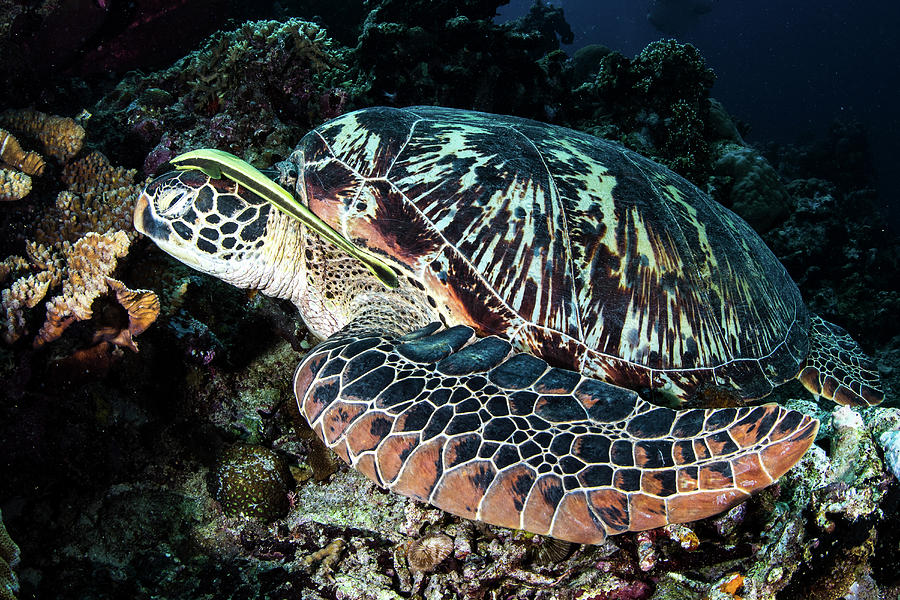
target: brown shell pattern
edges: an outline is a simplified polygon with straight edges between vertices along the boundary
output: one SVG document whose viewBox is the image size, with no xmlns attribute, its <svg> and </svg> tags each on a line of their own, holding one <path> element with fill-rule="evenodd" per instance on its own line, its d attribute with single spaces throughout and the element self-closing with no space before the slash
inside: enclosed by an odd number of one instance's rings
<svg viewBox="0 0 900 600">
<path fill-rule="evenodd" d="M 552 363 L 629 388 L 665 389 L 682 398 L 704 385 L 727 386 L 746 398 L 761 397 L 796 374 L 809 351 L 809 315 L 791 278 L 755 232 L 742 220 L 670 170 L 618 145 L 575 131 L 523 119 L 431 107 L 381 108 L 350 113 L 306 135 L 291 160 L 302 167 L 297 190 L 317 213 L 357 242 L 400 262 L 425 284 L 446 323 L 470 325 L 482 334 L 496 334 Z"/>
</svg>

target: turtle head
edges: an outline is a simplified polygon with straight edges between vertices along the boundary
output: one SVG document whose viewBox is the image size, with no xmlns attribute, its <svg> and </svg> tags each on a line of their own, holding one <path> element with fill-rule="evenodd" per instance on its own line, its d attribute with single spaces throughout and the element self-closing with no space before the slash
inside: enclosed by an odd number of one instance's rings
<svg viewBox="0 0 900 600">
<path fill-rule="evenodd" d="M 264 249 L 268 223 L 273 209 L 269 202 L 235 182 L 225 178 L 213 178 L 198 170 L 168 171 L 145 187 L 137 202 L 134 215 L 135 228 L 152 239 L 161 249 L 193 268 L 243 287 L 256 287 L 251 274 L 260 272 L 261 262 L 265 262 Z"/>
</svg>

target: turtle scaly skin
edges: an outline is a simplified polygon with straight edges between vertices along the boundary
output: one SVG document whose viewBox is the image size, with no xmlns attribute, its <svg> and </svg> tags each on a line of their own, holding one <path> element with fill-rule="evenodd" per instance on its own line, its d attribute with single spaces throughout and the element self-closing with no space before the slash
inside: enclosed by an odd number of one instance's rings
<svg viewBox="0 0 900 600">
<path fill-rule="evenodd" d="M 513 353 L 509 342 L 495 336 L 477 338 L 473 329 L 460 325 L 436 332 L 438 324 L 404 335 L 384 331 L 385 322 L 367 323 L 363 319 L 314 349 L 296 371 L 295 388 L 302 412 L 318 435 L 347 462 L 381 486 L 463 517 L 579 543 L 600 543 L 609 535 L 705 518 L 732 507 L 786 473 L 815 439 L 819 421 L 772 404 L 752 408 L 679 411 L 653 406 L 631 391 L 555 367 L 529 354 Z"/>
<path fill-rule="evenodd" d="M 312 349 L 295 373 L 295 389 L 300 409 L 319 436 L 345 460 L 380 485 L 465 517 L 578 542 L 597 543 L 612 534 L 703 518 L 732 506 L 784 474 L 814 442 L 818 421 L 775 405 L 678 411 L 651 402 L 687 399 L 714 388 L 741 400 L 765 396 L 775 386 L 798 376 L 814 392 L 851 404 L 877 403 L 883 397 L 873 365 L 845 333 L 808 312 L 787 273 L 748 225 L 669 170 L 615 144 L 573 131 L 522 119 L 432 107 L 406 109 L 372 108 L 345 115 L 308 133 L 288 160 L 278 164 L 278 182 L 342 236 L 396 271 L 398 286 L 389 290 L 364 266 L 239 184 L 191 171 L 168 173 L 149 185 L 136 206 L 135 225 L 166 251 L 190 265 L 232 283 L 294 301 L 311 332 L 326 340 Z"/>
</svg>

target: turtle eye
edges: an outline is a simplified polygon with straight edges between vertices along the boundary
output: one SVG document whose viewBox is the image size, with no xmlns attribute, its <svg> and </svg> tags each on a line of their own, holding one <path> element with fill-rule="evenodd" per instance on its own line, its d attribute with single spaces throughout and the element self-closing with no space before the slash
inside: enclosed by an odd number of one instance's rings
<svg viewBox="0 0 900 600">
<path fill-rule="evenodd" d="M 196 191 L 177 187 L 162 188 L 158 193 L 156 204 L 157 212 L 159 216 L 171 219 L 178 218 L 184 215 L 188 210 L 196 197 Z"/>
</svg>

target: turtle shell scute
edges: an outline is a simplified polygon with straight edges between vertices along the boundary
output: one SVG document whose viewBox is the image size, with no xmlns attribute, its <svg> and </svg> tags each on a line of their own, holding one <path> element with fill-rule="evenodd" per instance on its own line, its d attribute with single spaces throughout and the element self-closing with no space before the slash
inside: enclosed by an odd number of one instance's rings
<svg viewBox="0 0 900 600">
<path fill-rule="evenodd" d="M 711 383 L 735 390 L 741 398 L 757 398 L 796 375 L 809 350 L 809 314 L 794 282 L 761 239 L 745 222 L 672 171 L 615 143 L 575 131 L 525 119 L 458 110 L 419 106 L 402 109 L 378 107 L 347 114 L 308 134 L 298 155 L 309 158 L 296 182 L 303 195 L 323 205 L 321 215 L 334 226 L 342 225 L 354 241 L 393 258 L 421 280 L 433 306 L 447 322 L 468 324 L 482 336 L 495 335 L 508 339 L 516 350 L 531 353 L 555 367 L 569 368 L 628 389 L 662 389 L 684 400 Z M 452 353 L 425 333 L 406 340 L 402 351 L 434 363 Z M 335 162 L 343 174 L 334 178 Z"/>
</svg>

